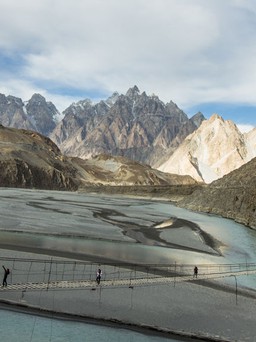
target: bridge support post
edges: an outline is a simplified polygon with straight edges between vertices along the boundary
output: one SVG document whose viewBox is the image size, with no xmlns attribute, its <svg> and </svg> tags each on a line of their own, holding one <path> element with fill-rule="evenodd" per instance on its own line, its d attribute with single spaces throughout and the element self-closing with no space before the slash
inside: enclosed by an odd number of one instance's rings
<svg viewBox="0 0 256 342">
<path fill-rule="evenodd" d="M 237 279 L 235 275 L 233 275 L 235 279 L 236 289 L 235 293 L 236 297 L 236 305 L 238 305 L 238 297 L 237 284 Z"/>
</svg>

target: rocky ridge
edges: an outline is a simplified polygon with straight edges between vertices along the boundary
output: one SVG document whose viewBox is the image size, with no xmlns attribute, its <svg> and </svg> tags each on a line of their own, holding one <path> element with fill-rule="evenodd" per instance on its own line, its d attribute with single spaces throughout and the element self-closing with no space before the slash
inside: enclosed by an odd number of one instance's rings
<svg viewBox="0 0 256 342">
<path fill-rule="evenodd" d="M 63 155 L 55 143 L 48 138 L 38 133 L 27 130 L 20 130 L 13 128 L 8 128 L 0 125 L 0 187 L 12 187 L 61 190 L 74 190 L 81 189 L 86 186 L 119 185 L 124 185 L 128 186 L 133 185 L 179 185 L 183 184 L 192 185 L 198 183 L 189 176 L 182 176 L 165 174 L 149 167 L 122 157 L 114 157 L 103 155 L 90 160 L 83 160 L 79 158 L 67 157 Z"/>
</svg>

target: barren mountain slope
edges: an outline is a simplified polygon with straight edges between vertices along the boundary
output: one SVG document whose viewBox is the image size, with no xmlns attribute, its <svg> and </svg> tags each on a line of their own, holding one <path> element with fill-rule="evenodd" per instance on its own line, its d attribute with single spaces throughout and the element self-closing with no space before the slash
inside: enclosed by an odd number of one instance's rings
<svg viewBox="0 0 256 342">
<path fill-rule="evenodd" d="M 202 190 L 196 191 L 190 196 L 179 203 L 182 206 L 194 210 L 217 214 L 232 219 L 256 229 L 256 157 L 249 162 L 220 179 L 215 181 L 209 185 L 205 186 Z"/>
<path fill-rule="evenodd" d="M 79 183 L 76 179 L 77 170 L 60 152 L 58 148 L 50 139 L 45 137 L 38 133 L 32 131 L 22 130 L 0 126 L 0 186 L 49 189 L 63 189 L 72 190 L 77 189 Z"/>
<path fill-rule="evenodd" d="M 49 139 L 36 132 L 4 127 L 0 124 L 0 186 L 28 188 L 68 190 L 75 190 L 84 186 L 93 185 L 158 185 L 181 184 L 194 184 L 198 183 L 189 176 L 168 175 L 141 164 L 120 157 L 100 156 L 90 160 L 83 160 L 78 158 L 66 157 L 62 154 L 57 146 Z"/>
</svg>

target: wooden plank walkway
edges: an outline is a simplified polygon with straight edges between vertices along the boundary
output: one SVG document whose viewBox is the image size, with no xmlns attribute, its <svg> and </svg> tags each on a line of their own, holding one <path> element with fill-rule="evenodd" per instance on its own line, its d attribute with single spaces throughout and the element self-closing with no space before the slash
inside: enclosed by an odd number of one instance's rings
<svg viewBox="0 0 256 342">
<path fill-rule="evenodd" d="M 197 278 L 190 275 L 182 275 L 163 277 L 152 276 L 148 275 L 148 276 L 144 278 L 122 279 L 118 279 L 102 280 L 99 286 L 96 283 L 96 281 L 88 280 L 65 281 L 61 280 L 60 281 L 40 282 L 36 283 L 36 282 L 10 284 L 6 287 L 0 287 L 0 291 L 19 291 L 42 290 L 65 289 L 78 289 L 89 288 L 94 289 L 98 287 L 131 287 L 152 285 L 153 286 L 166 284 L 170 283 L 189 282 L 195 282 L 199 280 L 211 280 L 223 278 L 234 277 L 239 277 L 237 276 L 256 274 L 256 269 L 254 270 L 245 270 L 233 272 L 199 274 Z"/>
</svg>

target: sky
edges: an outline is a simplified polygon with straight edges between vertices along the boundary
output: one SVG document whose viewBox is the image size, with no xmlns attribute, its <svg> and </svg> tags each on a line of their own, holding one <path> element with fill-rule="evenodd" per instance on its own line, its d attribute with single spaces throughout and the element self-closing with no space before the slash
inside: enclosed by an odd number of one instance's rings
<svg viewBox="0 0 256 342">
<path fill-rule="evenodd" d="M 173 101 L 190 117 L 200 110 L 208 119 L 214 112 L 226 119 L 232 120 L 242 128 L 248 130 L 256 125 L 256 0 L 65 0 L 0 0 L 0 93 L 19 97 L 24 101 L 29 100 L 34 93 L 39 93 L 54 103 L 58 110 L 62 111 L 72 103 L 88 98 L 96 102 L 109 96 L 116 91 L 123 95 L 131 87 L 137 85 L 141 92 L 145 91 L 149 95 L 155 94 L 165 103 Z"/>
</svg>

